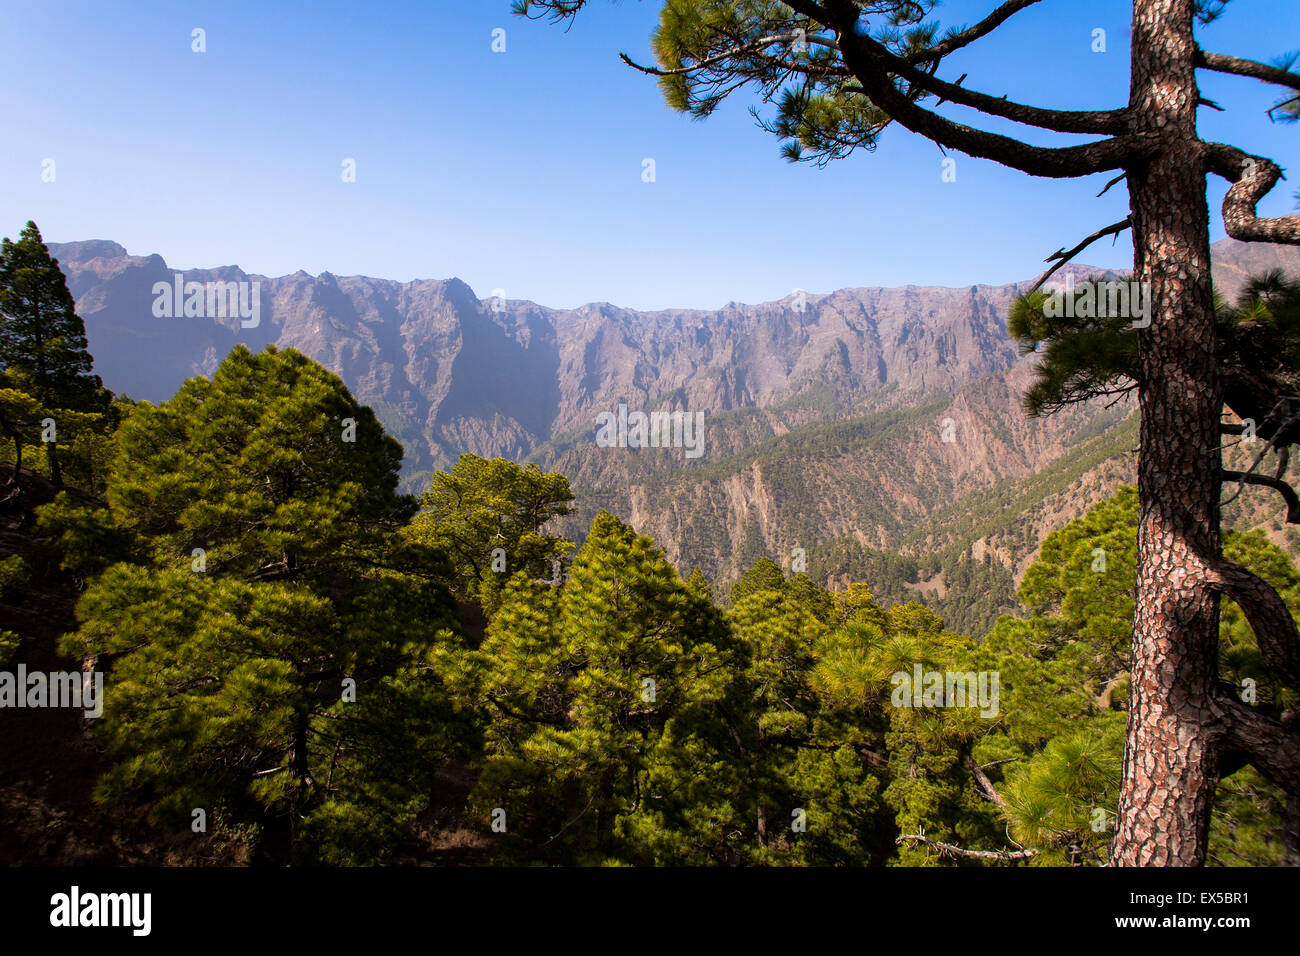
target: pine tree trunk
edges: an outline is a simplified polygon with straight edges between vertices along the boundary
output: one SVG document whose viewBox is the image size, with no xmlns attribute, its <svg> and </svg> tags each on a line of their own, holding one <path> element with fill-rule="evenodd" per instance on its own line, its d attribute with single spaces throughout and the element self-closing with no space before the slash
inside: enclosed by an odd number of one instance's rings
<svg viewBox="0 0 1300 956">
<path fill-rule="evenodd" d="M 20 484 L 20 478 L 22 463 L 22 440 L 20 435 L 16 431 L 11 433 L 15 448 L 15 455 L 13 472 L 10 483 L 16 487 Z"/>
<path fill-rule="evenodd" d="M 755 791 L 757 810 L 757 840 L 759 848 L 763 850 L 767 845 L 767 823 L 762 785 L 757 785 Z M 765 732 L 760 724 L 757 731 L 757 753 L 751 765 L 751 782 L 757 784 L 753 771 L 754 767 L 762 767 L 764 756 Z"/>
<path fill-rule="evenodd" d="M 308 732 L 308 717 L 304 714 L 299 714 L 295 728 L 289 770 L 297 779 L 297 789 L 289 813 L 289 857 L 291 861 L 297 851 L 299 824 L 307 812 L 311 789 L 314 785 L 311 775 L 307 736 Z"/>
<path fill-rule="evenodd" d="M 1197 90 L 1193 66 L 1193 0 L 1136 0 L 1134 7 L 1131 99 L 1133 130 L 1159 145 L 1150 163 L 1128 170 L 1137 280 L 1151 282 L 1151 325 L 1138 332 L 1141 399 L 1140 507 L 1137 603 L 1132 649 L 1132 685 L 1120 804 L 1112 858 L 1117 865 L 1201 865 L 1205 859 L 1213 793 L 1218 781 L 1220 736 L 1210 708 L 1217 675 L 1218 596 L 1206 583 L 1207 565 L 1219 555 L 1219 423 L 1221 406 L 1212 305 L 1204 158 L 1196 133 Z"/>
</svg>

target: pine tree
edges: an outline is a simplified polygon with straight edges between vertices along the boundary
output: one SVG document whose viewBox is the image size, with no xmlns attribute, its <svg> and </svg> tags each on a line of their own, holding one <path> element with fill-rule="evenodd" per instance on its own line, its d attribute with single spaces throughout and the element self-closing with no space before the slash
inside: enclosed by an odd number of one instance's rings
<svg viewBox="0 0 1300 956">
<path fill-rule="evenodd" d="M 881 799 L 884 779 L 882 707 L 872 695 L 829 695 L 817 684 L 817 668 L 824 659 L 851 652 L 855 635 L 818 617 L 824 602 L 801 589 L 755 591 L 732 608 L 730 620 L 737 639 L 747 652 L 743 732 L 738 734 L 740 763 L 745 769 L 748 787 L 736 797 L 754 817 L 755 862 L 765 863 L 793 862 L 811 865 L 859 865 L 882 862 L 892 851 L 892 835 L 886 836 L 889 814 Z M 870 593 L 859 586 L 852 597 L 854 626 L 869 620 Z"/>
<path fill-rule="evenodd" d="M 515 852 L 530 852 L 558 862 L 734 862 L 745 849 L 732 835 L 737 821 L 731 798 L 740 785 L 722 747 L 725 730 L 718 708 L 736 679 L 736 654 L 721 616 L 704 597 L 683 582 L 652 542 L 603 511 L 596 517 L 566 581 L 556 587 L 516 573 L 478 653 L 480 663 L 476 692 L 494 717 L 488 729 L 487 757 L 474 802 L 485 815 L 503 809 Z"/>
<path fill-rule="evenodd" d="M 34 397 L 22 389 L 8 387 L 8 375 L 0 372 L 0 430 L 13 443 L 14 461 L 10 483 L 15 486 L 19 483 L 25 445 L 37 431 L 46 415 L 44 408 Z"/>
<path fill-rule="evenodd" d="M 56 259 L 52 258 L 34 222 L 28 221 L 16 243 L 6 237 L 0 245 L 0 366 L 10 386 L 27 392 L 57 424 L 61 411 L 89 413 L 102 410 L 105 402 L 100 379 L 92 373 L 93 361 L 88 349 L 84 325 Z M 46 442 L 51 475 L 56 485 L 63 483 L 56 441 Z M 6 418 L 3 427 L 16 443 L 25 423 Z M 22 457 L 18 448 L 16 462 Z"/>
<path fill-rule="evenodd" d="M 494 612 L 502 583 L 521 569 L 538 578 L 552 578 L 573 544 L 556 535 L 545 533 L 544 527 L 551 519 L 571 514 L 573 497 L 567 478 L 557 473 L 542 473 L 536 464 L 521 466 L 505 458 L 488 459 L 464 453 L 450 472 L 437 472 L 421 500 L 421 508 L 406 532 L 412 540 L 443 550 L 452 558 L 456 572 L 454 591 L 461 600 L 476 601 L 489 617 Z"/>
<path fill-rule="evenodd" d="M 273 861 L 363 863 L 385 855 L 426 800 L 435 766 L 474 736 L 474 716 L 451 700 L 441 684 L 442 661 L 461 646 L 453 607 L 444 585 L 446 559 L 400 535 L 416 504 L 396 491 L 402 449 L 334 375 L 292 349 L 253 354 L 241 345 L 207 378 L 190 379 L 168 403 L 140 405 L 121 427 L 107 491 L 109 510 L 80 541 L 112 540 L 117 559 L 94 578 L 78 606 L 79 630 L 64 639 L 64 652 L 112 663 L 99 735 L 115 763 L 96 791 L 104 800 L 126 791 L 156 795 L 155 818 L 186 821 L 196 807 L 234 827 L 252 827 L 257 855 Z M 85 516 L 64 496 L 41 512 L 46 526 L 68 529 Z"/>
<path fill-rule="evenodd" d="M 997 713 L 988 714 L 971 699 L 962 706 L 915 706 L 913 679 L 918 666 L 924 675 L 977 674 L 993 670 L 974 641 L 946 630 L 943 620 L 922 605 L 913 602 L 895 605 L 882 614 L 878 608 L 864 607 L 849 617 L 841 637 L 821 655 L 814 683 L 846 707 L 862 697 L 876 702 L 875 710 L 883 715 L 883 744 L 878 747 L 887 762 L 882 802 L 892 811 L 894 840 L 900 845 L 894 864 L 930 865 L 952 856 L 948 846 L 976 847 L 976 853 L 995 853 L 1003 849 L 995 815 L 980 780 L 968 770 L 976 754 L 982 761 L 1006 702 L 996 698 Z"/>
<path fill-rule="evenodd" d="M 743 573 L 731 587 L 729 597 L 733 607 L 752 594 L 767 590 L 783 593 L 786 587 L 785 574 L 777 563 L 768 557 L 762 557 Z"/>
</svg>

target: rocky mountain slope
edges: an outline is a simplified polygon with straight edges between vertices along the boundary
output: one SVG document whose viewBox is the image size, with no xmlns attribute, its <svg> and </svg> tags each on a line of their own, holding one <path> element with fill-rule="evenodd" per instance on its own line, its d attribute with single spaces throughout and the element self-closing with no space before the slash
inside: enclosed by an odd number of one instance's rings
<svg viewBox="0 0 1300 956">
<path fill-rule="evenodd" d="M 715 310 L 636 312 L 601 302 L 563 311 L 520 300 L 481 299 L 460 279 L 399 282 L 365 277 L 248 275 L 236 266 L 183 271 L 183 282 L 258 282 L 261 308 L 256 327 L 244 328 L 239 317 L 156 317 L 154 284 L 173 284 L 176 274 L 159 255 L 133 256 L 111 241 L 51 245 L 69 279 L 104 383 L 139 399 L 164 400 L 190 375 L 210 373 L 234 344 L 293 346 L 335 370 L 407 448 L 406 481 L 416 490 L 463 452 L 534 460 L 568 475 L 579 493 L 578 510 L 563 530 L 579 538 L 597 509 L 609 508 L 656 538 L 685 571 L 695 564 L 724 582 L 764 554 L 790 567 L 800 549 L 823 571 L 881 553 L 990 560 L 1017 576 L 1045 534 L 1133 476 L 1131 405 L 1088 406 L 1035 421 L 1021 413 L 1019 397 L 1032 373 L 1033 357 L 1021 358 L 1004 330 L 1007 307 L 1027 285 L 847 289 Z M 595 442 L 597 414 L 628 409 L 704 412 L 704 453 L 692 459 L 680 448 L 608 448 Z M 1300 273 L 1300 251 L 1224 241 L 1213 246 L 1216 284 L 1234 294 L 1246 274 L 1279 265 Z M 1100 274 L 1080 265 L 1077 277 Z"/>
<path fill-rule="evenodd" d="M 860 289 L 752 306 L 733 304 L 715 312 L 680 310 L 640 313 L 601 303 L 561 312 L 524 301 L 481 300 L 459 279 L 402 283 L 365 277 L 255 276 L 232 266 L 183 272 L 184 282 L 257 282 L 260 287 L 260 323 L 244 329 L 237 317 L 156 317 L 153 308 L 155 283 L 171 285 L 176 274 L 159 256 L 132 256 L 114 242 L 94 241 L 54 246 L 85 320 L 98 369 L 110 386 L 155 402 L 170 396 L 186 376 L 209 373 L 234 344 L 293 346 L 341 373 L 359 397 L 380 410 L 390 428 L 404 439 L 417 466 L 446 465 L 464 450 L 521 457 L 556 436 L 590 430 L 596 413 L 623 403 L 645 409 L 667 402 L 712 416 L 734 409 L 771 407 L 828 387 L 835 407 L 847 409 L 889 385 L 912 391 L 951 391 L 976 377 L 1007 368 L 1016 359 L 1000 319 L 1016 287 Z"/>
</svg>

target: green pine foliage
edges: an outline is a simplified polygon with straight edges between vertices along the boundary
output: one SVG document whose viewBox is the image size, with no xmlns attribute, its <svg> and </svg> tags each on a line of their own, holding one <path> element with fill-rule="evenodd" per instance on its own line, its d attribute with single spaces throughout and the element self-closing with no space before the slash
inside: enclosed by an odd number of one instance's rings
<svg viewBox="0 0 1300 956">
<path fill-rule="evenodd" d="M 1234 304 L 1214 297 L 1220 364 L 1225 386 L 1225 402 L 1241 419 L 1251 418 L 1263 429 L 1272 417 L 1275 426 L 1286 417 L 1287 399 L 1300 393 L 1300 282 L 1276 269 L 1250 278 Z M 1032 415 L 1047 414 L 1079 401 L 1131 391 L 1138 381 L 1138 336 L 1130 318 L 1115 316 L 1100 318 L 1062 315 L 1048 316 L 1048 293 L 1040 289 L 1017 299 L 1008 316 L 1008 330 L 1024 354 L 1036 353 L 1041 357 L 1034 382 L 1023 397 L 1026 410 Z M 1085 283 L 1070 292 L 1076 302 L 1093 291 Z"/>
<path fill-rule="evenodd" d="M 6 238 L 0 244 L 0 364 L 10 375 L 22 381 L 37 400 L 48 407 L 86 410 L 100 398 L 101 382 L 92 372 L 93 361 L 88 350 L 84 324 L 75 311 L 75 303 L 56 260 L 52 258 L 34 222 L 28 222 L 16 242 Z"/>
<path fill-rule="evenodd" d="M 564 475 L 542 472 L 535 463 L 523 467 L 505 458 L 486 459 L 470 454 L 462 455 L 450 472 L 436 472 L 421 500 L 421 509 L 405 532 L 410 539 L 449 554 L 454 562 L 453 590 L 461 600 L 476 601 L 489 616 L 499 603 L 501 583 L 520 570 L 540 579 L 554 577 L 573 544 L 543 530 L 549 521 L 569 514 L 574 496 Z"/>
<path fill-rule="evenodd" d="M 611 859 L 643 863 L 732 862 L 736 853 L 729 767 L 722 750 L 725 730 L 717 709 L 734 679 L 736 648 L 719 613 L 701 594 L 681 580 L 653 543 L 606 513 L 599 514 L 565 581 L 557 586 L 530 580 L 523 571 L 512 578 L 477 656 L 480 663 L 474 692 L 493 718 L 487 730 L 486 757 L 474 801 L 487 820 L 495 811 L 503 812 L 511 852 L 562 862 L 597 863 Z"/>
<path fill-rule="evenodd" d="M 1019 342 L 1022 354 L 1037 352 L 1042 356 L 1035 381 L 1023 396 L 1026 409 L 1031 415 L 1043 415 L 1088 398 L 1130 390 L 1136 377 L 1138 337 L 1131 318 L 1121 316 L 1079 317 L 1075 307 L 1063 311 L 1069 313 L 1049 318 L 1047 306 L 1050 293 L 1039 289 L 1016 300 L 1007 316 L 1008 333 Z M 1089 288 L 1082 284 L 1069 293 L 1077 303 Z M 1128 282 L 1131 277 L 1125 276 L 1118 281 Z"/>
<path fill-rule="evenodd" d="M 1129 651 L 1136 583 L 1137 493 L 1129 486 L 1046 538 L 1039 558 L 1023 578 L 1019 596 L 1028 617 L 1001 617 L 983 644 L 1001 671 L 1007 721 L 1002 739 L 986 738 L 976 756 L 1010 760 L 991 775 L 1001 777 L 1007 806 L 1002 815 L 1014 840 L 1037 851 L 1036 864 L 1100 863 L 1104 858 L 1118 799 L 1127 700 Z M 1247 767 L 1221 782 L 1214 809 L 1211 856 L 1224 865 L 1270 865 L 1280 860 L 1282 792 Z M 1295 695 L 1269 678 L 1249 627 L 1235 603 L 1224 600 L 1220 632 L 1220 677 L 1256 706 L 1278 713 L 1295 703 Z M 1260 532 L 1227 532 L 1224 555 L 1265 578 L 1292 608 L 1300 608 L 1300 574 L 1287 556 Z"/>
<path fill-rule="evenodd" d="M 866 581 L 879 591 L 879 600 L 886 606 L 916 602 L 933 610 L 954 631 L 967 634 L 985 634 L 999 616 L 1015 609 L 1015 585 L 1011 572 L 1000 562 L 987 553 L 977 560 L 968 550 L 954 549 L 920 558 L 897 552 L 867 548 L 852 540 L 840 540 L 813 550 L 810 556 L 810 577 L 824 581 Z"/>
<path fill-rule="evenodd" d="M 160 825 L 182 826 L 196 807 L 248 843 L 255 859 L 332 864 L 382 861 L 411 841 L 439 767 L 462 766 L 473 782 L 459 824 L 479 833 L 491 862 L 584 865 L 1084 865 L 1102 862 L 1118 795 L 1134 585 L 1136 493 L 1128 487 L 1048 538 L 1018 590 L 1024 616 L 1003 615 L 982 641 L 961 635 L 920 602 L 883 603 L 864 582 L 834 593 L 763 558 L 739 578 L 722 612 L 698 568 L 684 581 L 651 540 L 602 511 L 564 574 L 544 578 L 525 562 L 494 591 L 496 605 L 478 647 L 461 635 L 448 592 L 491 579 L 455 566 L 431 519 L 410 521 L 416 503 L 396 494 L 394 449 L 331 375 L 293 352 L 235 352 L 212 379 L 189 382 L 173 402 L 140 406 L 120 428 L 105 510 L 61 498 L 42 512 L 42 523 L 91 579 L 64 651 L 109 663 L 107 710 L 96 732 L 114 763 L 98 789 L 104 800 L 146 796 Z M 512 548 L 538 527 L 519 516 L 545 513 L 519 503 L 563 500 L 560 479 L 478 459 L 444 480 L 475 489 L 477 505 L 445 510 L 442 526 L 474 530 L 480 545 L 513 528 Z M 1277 863 L 1282 793 L 1248 768 L 1224 779 L 1215 810 L 1212 857 L 1226 865 Z M 1270 682 L 1240 611 L 1224 605 L 1222 678 L 1243 687 L 1254 679 L 1257 707 L 1293 707 L 1292 695 Z M 1300 607 L 1300 573 L 1262 533 L 1229 534 L 1224 550 L 1268 579 Z M 998 676 L 991 701 L 932 707 L 899 686 L 919 670 L 925 674 Z M 276 420 L 303 423 L 287 457 L 259 458 Z M 487 500 L 486 468 L 526 493 Z M 356 421 L 357 450 L 331 445 L 341 417 Z M 203 539 L 209 564 L 197 571 L 191 544 Z M 388 463 L 370 473 L 350 452 Z M 563 554 L 569 543 L 552 539 L 540 554 Z M 344 678 L 356 680 L 355 701 L 342 692 Z"/>
<path fill-rule="evenodd" d="M 0 561 L 0 600 L 11 602 L 21 599 L 26 593 L 31 580 L 31 569 L 22 555 L 14 554 Z"/>
<path fill-rule="evenodd" d="M 52 258 L 34 222 L 28 222 L 16 242 L 6 237 L 0 245 L 0 428 L 14 445 L 15 481 L 25 445 L 38 447 L 56 485 L 63 481 L 59 447 L 76 437 L 82 445 L 74 456 L 82 466 L 70 477 L 86 479 L 84 458 L 95 456 L 86 433 L 113 427 L 100 421 L 110 408 L 110 396 L 93 370 L 84 327 L 57 260 Z M 54 427 L 53 439 L 49 438 L 51 421 Z"/>
<path fill-rule="evenodd" d="M 431 771 L 472 736 L 473 716 L 445 692 L 435 664 L 441 647 L 460 641 L 445 578 L 445 558 L 400 534 L 416 505 L 396 492 L 401 450 L 334 375 L 293 350 L 252 353 L 241 347 L 232 352 L 210 379 L 192 378 L 169 403 L 140 405 L 121 427 L 108 483 L 108 506 L 85 536 L 71 533 L 86 511 L 63 496 L 41 514 L 47 527 L 62 529 L 65 547 L 111 539 L 113 561 L 94 577 L 78 607 L 79 629 L 62 642 L 65 653 L 112 663 L 104 715 L 96 731 L 115 763 L 96 791 L 101 799 L 152 794 L 154 817 L 165 825 L 185 826 L 195 809 L 252 829 L 256 857 L 279 861 L 353 863 L 383 859 L 426 800 Z M 73 555 L 74 563 L 93 566 L 93 556 Z"/>
<path fill-rule="evenodd" d="M 20 635 L 8 630 L 0 629 L 0 666 L 8 664 L 16 655 L 22 643 Z"/>
<path fill-rule="evenodd" d="M 732 627 L 750 655 L 744 674 L 745 710 L 750 716 L 743 726 L 741 757 L 754 802 L 753 840 L 755 862 L 820 865 L 880 862 L 888 852 L 888 812 L 880 797 L 884 782 L 877 766 L 863 757 L 878 752 L 881 724 L 879 710 L 859 701 L 837 700 L 816 686 L 817 661 L 831 648 L 831 637 L 851 611 L 830 602 L 832 617 L 819 614 L 822 609 L 801 599 L 791 582 L 776 589 L 757 591 L 736 604 L 731 613 Z M 869 595 L 862 594 L 862 606 L 871 606 Z"/>
</svg>

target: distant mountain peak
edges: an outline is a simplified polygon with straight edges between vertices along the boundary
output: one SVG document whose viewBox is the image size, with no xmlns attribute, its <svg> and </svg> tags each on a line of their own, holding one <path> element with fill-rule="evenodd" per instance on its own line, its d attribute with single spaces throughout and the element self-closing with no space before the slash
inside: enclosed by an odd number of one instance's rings
<svg viewBox="0 0 1300 956">
<path fill-rule="evenodd" d="M 86 240 L 68 243 L 48 243 L 52 250 L 57 247 L 58 251 L 55 255 L 63 261 L 85 262 L 97 258 L 123 258 L 128 256 L 127 250 L 119 243 L 109 240 L 96 239 L 98 240 Z"/>
<path fill-rule="evenodd" d="M 795 401 L 827 420 L 879 406 L 886 387 L 906 393 L 951 395 L 986 376 L 1006 372 L 1022 361 L 1004 326 L 1011 301 L 1030 284 L 848 288 L 819 294 L 799 289 L 777 300 L 751 305 L 733 301 L 718 309 L 665 309 L 643 312 L 594 301 L 570 310 L 550 308 L 488 290 L 482 299 L 460 278 L 400 281 L 302 270 L 277 278 L 258 277 L 261 308 L 258 328 L 242 328 L 238 316 L 155 318 L 153 287 L 182 271 L 191 282 L 238 281 L 250 278 L 237 267 L 175 271 L 159 256 L 130 256 L 118 242 L 91 240 L 50 246 L 60 259 L 86 325 L 96 369 L 108 386 L 138 398 L 165 400 L 192 374 L 210 374 L 235 344 L 293 346 L 341 375 L 360 400 L 375 407 L 386 427 L 403 442 L 412 474 L 446 465 L 462 452 L 523 458 L 592 427 L 595 414 L 621 401 L 648 409 L 668 396 L 712 417 L 744 409 L 772 410 Z M 1228 297 L 1234 295 L 1248 274 L 1272 264 L 1300 272 L 1300 250 L 1225 241 L 1214 244 L 1215 282 Z M 1057 275 L 1084 278 L 1115 273 L 1074 262 Z"/>
</svg>

